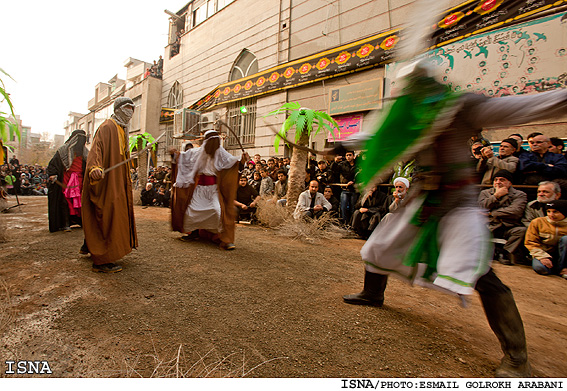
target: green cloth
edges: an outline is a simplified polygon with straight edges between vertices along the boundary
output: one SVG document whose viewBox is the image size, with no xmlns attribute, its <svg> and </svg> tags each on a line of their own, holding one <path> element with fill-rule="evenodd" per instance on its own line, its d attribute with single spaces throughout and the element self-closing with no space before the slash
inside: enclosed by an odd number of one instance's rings
<svg viewBox="0 0 567 391">
<path fill-rule="evenodd" d="M 402 95 L 395 100 L 380 127 L 368 141 L 365 146 L 365 158 L 361 163 L 360 172 L 357 179 L 365 187 L 377 175 L 392 167 L 408 149 L 418 144 L 431 128 L 440 112 L 455 96 L 447 87 L 440 84 L 429 78 L 418 78 L 412 82 Z"/>
</svg>

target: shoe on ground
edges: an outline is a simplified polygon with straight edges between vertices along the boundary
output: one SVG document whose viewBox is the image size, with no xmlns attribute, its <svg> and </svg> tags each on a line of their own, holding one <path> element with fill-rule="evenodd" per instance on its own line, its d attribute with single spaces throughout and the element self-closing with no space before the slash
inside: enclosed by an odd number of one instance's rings
<svg viewBox="0 0 567 391">
<path fill-rule="evenodd" d="M 112 263 L 106 263 L 108 264 L 97 265 L 93 264 L 92 269 L 94 272 L 113 273 L 119 272 L 122 271 L 122 266 Z"/>
<path fill-rule="evenodd" d="M 198 230 L 195 230 L 190 233 L 190 234 L 180 237 L 179 240 L 188 242 L 196 240 L 200 238 Z"/>
<path fill-rule="evenodd" d="M 229 244 L 222 243 L 221 246 L 222 249 L 229 251 L 236 249 L 236 247 L 234 243 L 227 243 Z"/>
<path fill-rule="evenodd" d="M 79 251 L 79 254 L 86 255 L 88 255 L 90 253 L 87 246 L 83 245 L 83 247 L 82 245 Z"/>
<path fill-rule="evenodd" d="M 384 302 L 384 298 L 380 298 L 370 295 L 363 291 L 357 294 L 343 295 L 343 299 L 345 303 L 356 305 L 364 305 L 378 307 L 382 307 Z"/>
</svg>

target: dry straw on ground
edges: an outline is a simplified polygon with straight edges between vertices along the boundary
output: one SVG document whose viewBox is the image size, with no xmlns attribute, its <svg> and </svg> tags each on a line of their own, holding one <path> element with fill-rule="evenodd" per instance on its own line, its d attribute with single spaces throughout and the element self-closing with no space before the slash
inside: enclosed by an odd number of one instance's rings
<svg viewBox="0 0 567 391">
<path fill-rule="evenodd" d="M 169 359 L 161 356 L 156 352 L 152 355 L 146 355 L 146 358 L 150 358 L 155 366 L 151 374 L 142 373 L 136 368 L 141 357 L 139 357 L 131 363 L 125 361 L 126 367 L 126 377 L 174 378 L 243 378 L 252 374 L 254 370 L 263 365 L 276 360 L 286 359 L 289 357 L 279 357 L 270 359 L 259 363 L 255 365 L 249 363 L 250 359 L 247 358 L 245 353 L 240 354 L 234 353 L 220 358 L 215 349 L 212 349 L 204 355 L 200 355 L 196 362 L 186 356 L 187 355 L 181 343 Z"/>
<path fill-rule="evenodd" d="M 328 213 L 317 219 L 299 220 L 294 219 L 292 210 L 288 208 L 277 205 L 271 200 L 262 199 L 258 205 L 256 216 L 260 224 L 277 230 L 281 236 L 288 237 L 310 243 L 315 243 L 322 239 L 338 239 L 352 236 L 351 232 L 341 227 L 339 220 Z"/>
</svg>

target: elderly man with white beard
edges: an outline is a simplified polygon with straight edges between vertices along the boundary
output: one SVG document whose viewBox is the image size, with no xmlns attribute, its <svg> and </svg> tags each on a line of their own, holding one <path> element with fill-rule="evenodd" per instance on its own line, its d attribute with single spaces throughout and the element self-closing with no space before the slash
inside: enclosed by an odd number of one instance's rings
<svg viewBox="0 0 567 391">
<path fill-rule="evenodd" d="M 523 218 L 521 220 L 525 227 L 529 226 L 530 222 L 536 218 L 546 216 L 546 209 L 548 203 L 561 198 L 561 189 L 558 183 L 551 181 L 543 181 L 538 184 L 537 199 L 530 202 L 526 206 Z"/>
</svg>

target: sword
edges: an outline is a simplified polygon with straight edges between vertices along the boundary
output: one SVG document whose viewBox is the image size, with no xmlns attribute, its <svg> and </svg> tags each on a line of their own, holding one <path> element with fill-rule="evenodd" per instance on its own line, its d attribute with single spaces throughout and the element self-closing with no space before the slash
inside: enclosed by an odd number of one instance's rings
<svg viewBox="0 0 567 391">
<path fill-rule="evenodd" d="M 103 174 L 103 175 L 127 163 L 136 158 L 148 150 L 155 144 L 165 135 L 167 131 L 164 131 L 154 142 L 149 144 L 142 150 L 138 152 L 133 156 L 123 161 L 108 168 L 104 169 Z"/>
</svg>

